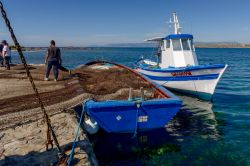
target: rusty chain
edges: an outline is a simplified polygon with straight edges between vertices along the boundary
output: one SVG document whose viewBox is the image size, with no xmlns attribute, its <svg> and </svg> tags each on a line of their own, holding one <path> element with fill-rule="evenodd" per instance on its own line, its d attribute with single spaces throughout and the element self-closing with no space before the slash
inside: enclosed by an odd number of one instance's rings
<svg viewBox="0 0 250 166">
<path fill-rule="evenodd" d="M 36 97 L 37 98 L 41 109 L 44 115 L 45 120 L 47 125 L 47 138 L 46 149 L 47 151 L 49 147 L 48 147 L 50 144 L 52 149 L 53 147 L 53 142 L 51 138 L 51 134 L 59 152 L 63 157 L 64 155 L 59 145 L 58 141 L 51 125 L 49 117 L 46 111 L 43 103 L 37 89 L 32 76 L 29 69 L 22 51 L 22 49 L 19 43 L 18 42 L 10 23 L 9 19 L 7 17 L 6 11 L 5 11 L 2 3 L 0 0 L 0 7 L 2 16 L 10 33 L 16 48 L 19 54 L 21 60 L 23 64 L 26 71 L 27 76 L 35 93 Z"/>
</svg>

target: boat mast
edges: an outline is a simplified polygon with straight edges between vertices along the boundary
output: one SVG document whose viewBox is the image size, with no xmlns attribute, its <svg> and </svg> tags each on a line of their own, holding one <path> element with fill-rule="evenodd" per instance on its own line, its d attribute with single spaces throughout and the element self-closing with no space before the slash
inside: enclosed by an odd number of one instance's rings
<svg viewBox="0 0 250 166">
<path fill-rule="evenodd" d="M 173 12 L 173 23 L 171 19 L 170 18 L 170 23 L 174 24 L 174 34 L 181 34 L 180 30 L 181 28 L 179 24 L 178 17 L 177 18 L 177 13 L 175 12 Z"/>
</svg>

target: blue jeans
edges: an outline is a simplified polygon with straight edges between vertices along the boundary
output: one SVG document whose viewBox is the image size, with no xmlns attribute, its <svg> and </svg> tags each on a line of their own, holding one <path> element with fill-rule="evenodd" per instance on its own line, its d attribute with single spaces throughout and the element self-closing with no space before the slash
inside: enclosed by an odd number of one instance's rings
<svg viewBox="0 0 250 166">
<path fill-rule="evenodd" d="M 10 70 L 10 63 L 11 57 L 9 56 L 5 56 L 4 59 L 5 63 L 5 67 L 9 70 Z"/>
<path fill-rule="evenodd" d="M 59 66 L 59 62 L 57 61 L 48 61 L 46 73 L 46 78 L 49 78 L 50 71 L 53 65 L 54 78 L 57 79 L 58 79 L 58 74 L 59 74 L 58 70 Z"/>
<path fill-rule="evenodd" d="M 0 54 L 0 66 L 4 66 L 3 65 L 4 60 L 2 56 Z"/>
</svg>

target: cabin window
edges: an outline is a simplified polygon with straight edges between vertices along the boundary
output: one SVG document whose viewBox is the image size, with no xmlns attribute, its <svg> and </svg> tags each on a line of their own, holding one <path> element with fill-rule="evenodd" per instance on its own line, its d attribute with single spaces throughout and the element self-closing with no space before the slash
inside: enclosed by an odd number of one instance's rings
<svg viewBox="0 0 250 166">
<path fill-rule="evenodd" d="M 188 44 L 188 39 L 182 39 L 181 42 L 182 40 L 182 44 L 183 50 L 190 50 L 189 43 Z"/>
<path fill-rule="evenodd" d="M 164 51 L 165 51 L 165 41 L 163 39 L 160 43 L 161 47 L 161 50 Z M 159 49 L 159 51 L 160 51 L 160 50 Z"/>
<path fill-rule="evenodd" d="M 192 51 L 194 51 L 194 46 L 192 38 L 190 41 L 190 46 Z"/>
<path fill-rule="evenodd" d="M 166 40 L 166 48 L 170 48 L 170 40 Z"/>
<path fill-rule="evenodd" d="M 181 46 L 180 39 L 172 39 L 173 50 L 176 51 L 181 51 L 182 50 Z"/>
</svg>

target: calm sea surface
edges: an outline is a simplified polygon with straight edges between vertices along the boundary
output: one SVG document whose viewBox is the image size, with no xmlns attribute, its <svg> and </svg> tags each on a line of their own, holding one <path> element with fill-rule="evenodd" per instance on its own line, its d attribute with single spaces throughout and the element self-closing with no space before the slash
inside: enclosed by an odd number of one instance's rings
<svg viewBox="0 0 250 166">
<path fill-rule="evenodd" d="M 250 66 L 250 49 L 197 49 L 198 60 L 200 64 L 212 64 L 225 63 L 229 65 L 216 90 L 214 97 L 213 103 L 203 101 L 177 94 L 184 100 L 183 108 L 165 128 L 143 133 L 139 133 L 136 139 L 132 139 L 132 134 L 109 134 L 102 132 L 91 138 L 96 155 L 101 165 L 250 165 Z M 154 49 L 148 48 L 100 48 L 91 50 L 80 50 L 62 51 L 63 65 L 67 67 L 73 68 L 88 61 L 96 59 L 103 59 L 121 63 L 133 67 L 133 63 L 141 56 L 150 58 Z M 25 52 L 26 59 L 29 63 L 40 64 L 44 62 L 44 50 L 37 52 Z M 13 51 L 13 62 L 19 62 L 17 55 Z"/>
</svg>

